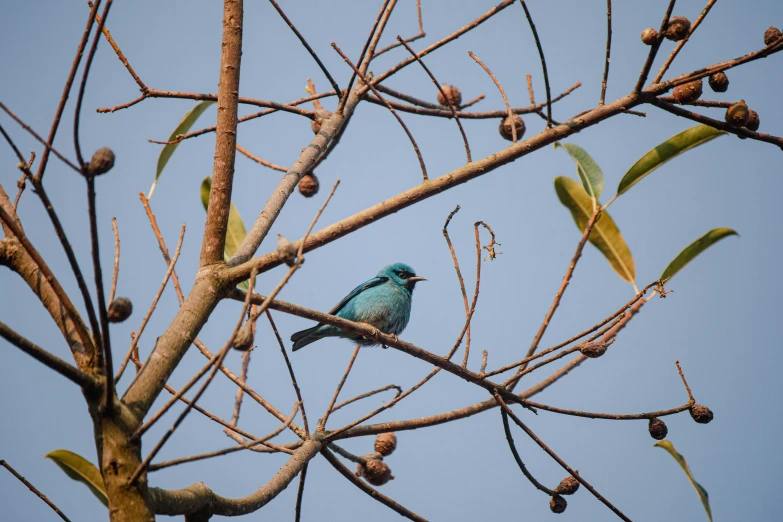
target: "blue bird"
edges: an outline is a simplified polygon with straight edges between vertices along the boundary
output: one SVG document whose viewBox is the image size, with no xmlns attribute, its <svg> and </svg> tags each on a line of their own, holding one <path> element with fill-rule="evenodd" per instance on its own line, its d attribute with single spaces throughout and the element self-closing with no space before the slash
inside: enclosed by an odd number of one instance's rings
<svg viewBox="0 0 783 522">
<path fill-rule="evenodd" d="M 397 335 L 403 332 L 409 320 L 413 290 L 417 282 L 427 280 L 417 275 L 411 267 L 402 263 L 396 263 L 382 268 L 375 277 L 358 286 L 329 311 L 329 314 L 348 320 L 370 324 L 386 334 Z M 340 337 L 349 339 L 363 346 L 370 346 L 378 344 L 376 341 L 348 333 L 333 326 L 320 323 L 313 327 L 296 333 L 291 336 L 294 351 L 325 337 Z"/>
</svg>

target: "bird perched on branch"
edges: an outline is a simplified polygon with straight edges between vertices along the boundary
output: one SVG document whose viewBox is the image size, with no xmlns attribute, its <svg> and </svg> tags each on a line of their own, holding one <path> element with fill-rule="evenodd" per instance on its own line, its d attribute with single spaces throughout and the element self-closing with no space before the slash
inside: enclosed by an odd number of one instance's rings
<svg viewBox="0 0 783 522">
<path fill-rule="evenodd" d="M 403 332 L 409 320 L 413 290 L 417 282 L 427 280 L 417 275 L 411 267 L 402 263 L 396 263 L 382 268 L 375 277 L 358 286 L 329 311 L 329 314 L 352 321 L 368 323 L 386 334 L 397 335 Z M 320 323 L 313 327 L 296 333 L 291 336 L 294 351 L 325 337 L 340 337 L 349 339 L 363 346 L 370 346 L 378 344 L 376 341 L 348 333 L 337 327 Z"/>
</svg>

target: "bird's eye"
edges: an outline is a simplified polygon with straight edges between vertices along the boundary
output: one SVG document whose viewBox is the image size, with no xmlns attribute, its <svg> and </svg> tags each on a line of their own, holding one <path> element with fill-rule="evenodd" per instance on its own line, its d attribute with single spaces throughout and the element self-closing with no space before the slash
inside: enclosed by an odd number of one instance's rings
<svg viewBox="0 0 783 522">
<path fill-rule="evenodd" d="M 397 271 L 396 273 L 399 277 L 403 279 L 407 279 L 409 276 L 409 275 L 406 271 L 400 270 L 401 271 Z"/>
</svg>

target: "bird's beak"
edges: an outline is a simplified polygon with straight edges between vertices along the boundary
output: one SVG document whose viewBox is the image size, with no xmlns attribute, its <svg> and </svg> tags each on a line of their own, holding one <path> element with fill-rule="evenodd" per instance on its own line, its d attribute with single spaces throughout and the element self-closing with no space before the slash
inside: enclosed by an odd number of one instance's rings
<svg viewBox="0 0 783 522">
<path fill-rule="evenodd" d="M 407 281 L 410 282 L 427 281 L 427 279 L 423 277 L 419 276 L 415 276 L 408 278 Z"/>
</svg>

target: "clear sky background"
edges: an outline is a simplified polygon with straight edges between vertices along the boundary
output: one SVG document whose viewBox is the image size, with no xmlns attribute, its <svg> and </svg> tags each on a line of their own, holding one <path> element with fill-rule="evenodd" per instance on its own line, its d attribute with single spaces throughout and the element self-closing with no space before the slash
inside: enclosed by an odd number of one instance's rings
<svg viewBox="0 0 783 522">
<path fill-rule="evenodd" d="M 555 406 L 601 412 L 632 413 L 674 407 L 688 400 L 674 366 L 680 360 L 697 400 L 715 411 L 710 425 L 695 424 L 687 414 L 666 418 L 670 437 L 710 496 L 715 521 L 772 520 L 779 515 L 781 357 L 779 331 L 781 150 L 772 145 L 725 136 L 671 162 L 619 199 L 610 209 L 634 256 L 639 286 L 652 282 L 681 249 L 713 227 L 732 227 L 742 235 L 722 241 L 690 265 L 667 286 L 675 293 L 648 303 L 602 359 L 588 362 L 537 398 Z M 280 298 L 324 311 L 384 265 L 403 260 L 430 280 L 417 286 L 411 323 L 402 338 L 441 355 L 449 350 L 465 321 L 461 296 L 440 228 L 457 203 L 463 207 L 449 228 L 470 289 L 474 283 L 473 221 L 484 220 L 496 230 L 502 256 L 483 264 L 481 293 L 474 321 L 470 368 L 478 371 L 481 350 L 489 351 L 489 369 L 521 359 L 551 302 L 580 236 L 569 214 L 558 202 L 552 184 L 555 175 L 576 176 L 573 161 L 562 151 L 549 147 L 391 216 L 311 253 Z M 104 40 L 93 65 L 82 114 L 81 141 L 86 155 L 104 145 L 117 152 L 115 170 L 98 180 L 101 253 L 107 275 L 113 258 L 110 218 L 116 215 L 123 245 L 118 295 L 129 296 L 136 308 L 131 320 L 111 328 L 116 360 L 121 358 L 166 270 L 137 195 L 152 185 L 159 148 L 147 139 L 165 140 L 193 101 L 150 100 L 111 115 L 94 112 L 138 97 L 138 88 Z M 431 520 L 551 519 L 547 498 L 524 479 L 508 451 L 497 409 L 457 422 L 399 434 L 398 450 L 386 460 L 397 478 L 380 490 Z M 0 454 L 76 521 L 106 520 L 107 511 L 81 484 L 71 481 L 43 455 L 57 448 L 67 448 L 95 461 L 92 427 L 79 389 L 6 343 L 0 341 Z M 601 421 L 518 410 L 519 415 L 552 448 L 634 521 L 707 520 L 698 498 L 674 460 L 652 444 L 645 421 Z M 318 227 L 328 225 L 418 184 L 421 177 L 416 157 L 403 131 L 384 108 L 362 103 L 336 152 L 317 170 L 323 188 L 312 200 L 294 193 L 259 252 L 274 250 L 276 233 L 300 238 L 336 178 L 343 180 Z M 222 6 L 220 1 L 116 2 L 107 24 L 133 66 L 149 86 L 170 91 L 217 92 Z M 9 0 L 0 9 L 0 98 L 41 134 L 47 131 L 87 15 L 86 2 Z M 540 62 L 521 7 L 514 6 L 425 60 L 440 81 L 459 85 L 465 101 L 485 92 L 486 98 L 474 110 L 499 110 L 504 104 L 490 79 L 466 53 L 472 49 L 495 73 L 515 107 L 529 104 L 524 74 L 532 74 L 537 100 L 545 99 Z M 529 1 L 547 56 L 553 95 L 580 81 L 583 86 L 552 108 L 560 122 L 598 103 L 605 48 L 605 1 Z M 329 86 L 315 64 L 267 2 L 246 2 L 241 95 L 283 102 L 303 97 L 308 76 L 324 91 Z M 171 160 L 151 202 L 170 249 L 184 221 L 188 228 L 177 271 L 187 292 L 194 279 L 205 216 L 199 197 L 200 180 L 212 170 L 214 134 L 183 142 Z M 768 1 L 718 3 L 671 68 L 669 77 L 757 50 L 768 25 L 783 26 L 783 3 Z M 584 147 L 604 170 L 607 201 L 627 169 L 648 149 L 694 124 L 646 106 L 647 118 L 619 115 L 566 140 Z M 329 45 L 333 40 L 355 60 L 382 2 L 282 2 L 282 6 L 344 87 L 350 71 Z M 554 345 L 606 317 L 634 295 L 594 247 L 588 246 L 542 346 Z M 287 457 L 243 452 L 151 474 L 151 485 L 176 489 L 201 480 L 221 496 L 243 497 L 269 481 Z M 319 457 L 309 465 L 303 520 L 399 520 L 399 516 L 355 489 Z M 644 27 L 658 27 L 667 2 L 615 2 L 612 61 L 607 101 L 631 91 L 648 50 L 638 39 Z M 728 72 L 731 84 L 726 94 L 714 94 L 705 86 L 705 99 L 744 100 L 761 115 L 761 131 L 781 136 L 782 54 Z M 333 338 L 291 355 L 311 420 L 324 410 L 351 354 L 351 343 Z M 63 359 L 71 356 L 53 324 L 18 276 L 0 271 L 0 319 Z M 271 162 L 289 166 L 312 137 L 308 120 L 280 113 L 241 125 L 237 142 Z M 83 267 L 92 279 L 84 181 L 52 157 L 45 182 Z M 430 371 L 425 363 L 393 350 L 363 349 L 340 397 L 346 398 L 392 382 L 407 389 Z M 488 398 L 485 391 L 444 373 L 375 421 L 414 418 L 459 408 Z M 464 151 L 455 122 L 403 114 L 421 149 L 432 178 L 464 165 Z M 248 384 L 283 411 L 289 412 L 295 397 L 269 326 L 261 320 Z M 19 210 L 29 236 L 71 294 L 78 295 L 63 254 L 37 197 L 28 188 Z M 422 0 L 426 38 L 413 44 L 419 50 L 486 12 L 494 3 Z M 249 227 L 281 175 L 239 156 L 233 200 Z M 219 426 L 193 412 L 161 452 L 158 461 L 231 446 Z M 55 520 L 55 515 L 4 470 L 0 474 L 0 520 Z M 532 474 L 553 488 L 566 473 L 519 430 L 513 430 L 520 451 Z M 464 121 L 475 159 L 508 146 L 497 134 L 497 120 Z M 238 303 L 221 303 L 199 336 L 212 350 L 222 346 L 237 318 Z M 582 487 L 559 520 L 609 521 L 614 516 Z M 144 358 L 177 311 L 176 296 L 169 287 L 139 344 Z M 434 101 L 436 90 L 421 69 L 413 65 L 391 79 L 388 86 Z M 230 419 L 236 387 L 219 377 L 199 403 Z M 415 2 L 401 0 L 382 42 L 416 33 Z M 278 422 L 251 401 L 245 401 L 240 426 L 259 436 L 276 428 Z M 293 520 L 294 484 L 249 520 Z M 378 406 L 387 396 L 378 396 L 337 412 L 328 424 L 335 429 Z M 13 195 L 19 173 L 9 147 L 0 146 L 0 184 Z M 205 363 L 193 348 L 169 382 L 177 388 Z M 4 114 L 0 119 L 25 153 L 41 148 Z M 55 145 L 72 158 L 72 100 Z M 285 337 L 311 324 L 303 319 L 274 314 Z M 377 75 L 407 55 L 399 49 L 378 59 L 371 68 Z M 705 2 L 681 0 L 673 13 L 695 19 Z M 258 277 L 259 291 L 268 292 L 285 272 L 280 267 Z M 145 454 L 175 418 L 171 413 L 145 437 Z M 371 452 L 372 438 L 345 440 L 344 447 L 358 454 Z M 528 115 L 526 138 L 544 129 L 542 119 Z M 216 111 L 211 107 L 197 125 L 212 125 Z M 238 373 L 241 357 L 232 352 L 226 363 Z M 675 45 L 666 41 L 653 72 Z M 549 369 L 528 376 L 526 386 L 551 373 Z"/>
</svg>

